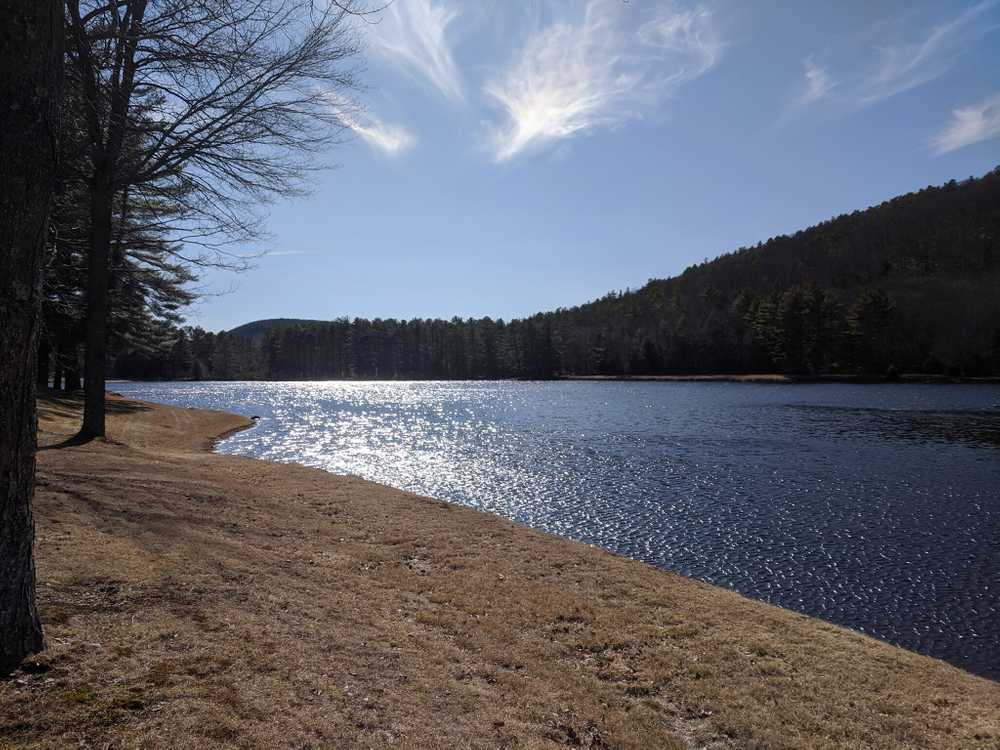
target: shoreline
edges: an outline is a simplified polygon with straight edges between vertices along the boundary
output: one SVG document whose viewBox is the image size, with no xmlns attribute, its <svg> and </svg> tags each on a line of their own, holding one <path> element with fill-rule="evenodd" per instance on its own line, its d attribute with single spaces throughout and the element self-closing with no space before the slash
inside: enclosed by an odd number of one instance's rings
<svg viewBox="0 0 1000 750">
<path fill-rule="evenodd" d="M 109 440 L 58 448 L 78 419 L 78 398 L 51 396 L 41 400 L 39 474 L 36 515 L 40 607 L 49 649 L 30 661 L 37 666 L 0 685 L 0 746 L 62 747 L 68 744 L 248 746 L 669 747 L 986 747 L 1000 740 L 1000 684 L 843 628 L 461 506 L 310 468 L 207 452 L 221 434 L 253 426 L 250 420 L 229 414 L 110 398 Z"/>
<path fill-rule="evenodd" d="M 544 379 L 485 379 L 481 380 L 423 379 L 396 378 L 392 379 L 317 379 L 278 381 L 257 379 L 247 380 L 232 379 L 172 380 L 110 379 L 106 381 L 109 386 L 119 383 L 186 382 L 306 382 L 311 383 L 334 382 L 362 383 L 375 382 L 554 382 L 577 381 L 612 382 L 679 382 L 763 384 L 785 385 L 810 384 L 908 385 L 913 384 L 939 384 L 943 385 L 972 384 L 995 385 L 1000 384 L 1000 376 L 967 377 L 929 374 L 904 373 L 893 379 L 875 375 L 835 375 L 799 376 L 776 373 L 759 373 L 755 374 L 635 375 L 559 375 Z"/>
<path fill-rule="evenodd" d="M 894 379 L 871 375 L 841 375 L 797 376 L 774 373 L 731 375 L 724 374 L 623 376 L 613 375 L 570 375 L 560 376 L 555 380 L 580 381 L 666 382 L 716 382 L 787 385 L 794 384 L 855 384 L 868 385 L 872 384 L 893 385 L 922 384 L 1000 384 L 1000 377 L 956 377 L 940 375 L 913 374 L 905 373 Z"/>
</svg>

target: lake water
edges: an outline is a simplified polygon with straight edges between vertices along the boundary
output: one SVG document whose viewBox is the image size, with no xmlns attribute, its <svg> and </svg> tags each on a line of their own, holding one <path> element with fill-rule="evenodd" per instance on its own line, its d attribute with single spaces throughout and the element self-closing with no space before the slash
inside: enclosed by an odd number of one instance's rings
<svg viewBox="0 0 1000 750">
<path fill-rule="evenodd" d="M 125 394 L 170 404 L 213 408 L 263 417 L 256 428 L 233 435 L 218 446 L 221 452 L 303 464 L 349 474 L 478 508 L 847 626 L 996 679 L 1000 678 L 1000 387 L 982 385 L 763 385 L 710 383 L 574 382 L 206 382 L 198 383 L 116 383 L 111 387 Z"/>
</svg>

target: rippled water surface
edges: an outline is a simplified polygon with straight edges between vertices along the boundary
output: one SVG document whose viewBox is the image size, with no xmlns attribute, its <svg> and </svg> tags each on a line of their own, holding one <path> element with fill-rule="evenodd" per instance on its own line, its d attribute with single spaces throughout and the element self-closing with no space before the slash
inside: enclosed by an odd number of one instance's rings
<svg viewBox="0 0 1000 750">
<path fill-rule="evenodd" d="M 757 385 L 714 383 L 530 382 L 206 383 L 116 383 L 113 388 L 129 395 L 172 404 L 214 408 L 263 417 L 258 426 L 223 441 L 221 452 L 306 464 L 469 505 L 860 630 L 994 678 L 1000 678 L 1000 387 L 961 385 Z"/>
</svg>

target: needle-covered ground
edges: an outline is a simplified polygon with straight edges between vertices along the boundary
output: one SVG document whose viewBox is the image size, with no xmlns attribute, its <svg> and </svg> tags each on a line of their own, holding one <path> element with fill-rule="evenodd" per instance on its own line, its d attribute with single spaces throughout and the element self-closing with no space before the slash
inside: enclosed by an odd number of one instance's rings
<svg viewBox="0 0 1000 750">
<path fill-rule="evenodd" d="M 80 403 L 51 397 L 41 401 L 39 476 L 36 504 L 39 595 L 48 649 L 0 685 L 0 747 L 85 748 L 546 748 L 571 747 L 614 748 L 1000 748 L 1000 685 L 852 632 L 475 511 L 320 470 L 210 454 L 211 439 L 248 423 L 242 417 L 113 399 L 108 441 L 63 445 L 79 424 Z"/>
</svg>

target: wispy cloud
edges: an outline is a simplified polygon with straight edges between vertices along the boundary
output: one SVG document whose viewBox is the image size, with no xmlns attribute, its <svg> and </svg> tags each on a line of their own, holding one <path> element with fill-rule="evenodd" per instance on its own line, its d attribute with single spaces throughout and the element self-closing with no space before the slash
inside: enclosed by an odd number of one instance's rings
<svg viewBox="0 0 1000 750">
<path fill-rule="evenodd" d="M 568 138 L 600 127 L 614 126 L 639 116 L 681 85 L 702 75 L 717 64 L 723 47 L 712 17 L 706 9 L 680 10 L 662 5 L 636 25 L 637 7 L 612 0 L 590 0 L 580 23 L 556 22 L 531 34 L 512 63 L 499 78 L 487 83 L 483 92 L 502 111 L 503 123 L 493 125 L 491 143 L 496 161 L 506 161 L 528 148 Z"/>
<path fill-rule="evenodd" d="M 931 147 L 935 154 L 944 154 L 980 142 L 1000 137 L 1000 91 L 976 104 L 957 109 L 952 112 L 952 119 L 942 131 L 931 140 Z"/>
<path fill-rule="evenodd" d="M 903 19 L 889 19 L 868 29 L 842 49 L 828 51 L 832 61 L 824 65 L 817 64 L 812 56 L 805 61 L 804 77 L 792 99 L 793 106 L 801 107 L 825 100 L 856 108 L 868 106 L 936 80 L 951 70 L 961 57 L 970 51 L 979 39 L 997 29 L 999 21 L 989 17 L 990 11 L 996 7 L 998 0 L 983 0 L 953 17 L 915 32 L 904 33 Z"/>
<path fill-rule="evenodd" d="M 365 141 L 369 146 L 390 156 L 398 155 L 406 151 L 416 143 L 416 136 L 404 126 L 385 122 L 370 114 L 345 114 L 341 113 L 340 118 L 343 123 Z"/>
<path fill-rule="evenodd" d="M 457 16 L 457 11 L 436 0 L 396 0 L 384 10 L 378 22 L 371 27 L 372 51 L 415 78 L 427 81 L 448 99 L 459 102 L 464 99 L 462 80 L 455 63 L 448 38 L 448 28 Z"/>
<path fill-rule="evenodd" d="M 811 57 L 803 61 L 804 69 L 804 80 L 801 90 L 794 100 L 795 106 L 806 106 L 824 99 L 828 97 L 836 83 L 827 69 L 815 63 Z"/>
<path fill-rule="evenodd" d="M 343 126 L 352 131 L 374 149 L 391 156 L 403 153 L 416 143 L 416 136 L 404 126 L 386 122 L 366 111 L 357 101 L 346 99 L 332 92 L 325 92 L 323 95 L 332 111 Z"/>
<path fill-rule="evenodd" d="M 859 103 L 863 105 L 873 103 L 909 90 L 934 80 L 947 72 L 975 41 L 996 28 L 996 21 L 992 25 L 982 23 L 983 16 L 996 5 L 996 0 L 986 0 L 967 9 L 951 20 L 931 27 L 916 41 L 898 41 L 877 47 L 877 61 L 873 69 L 862 79 L 859 93 Z"/>
</svg>

